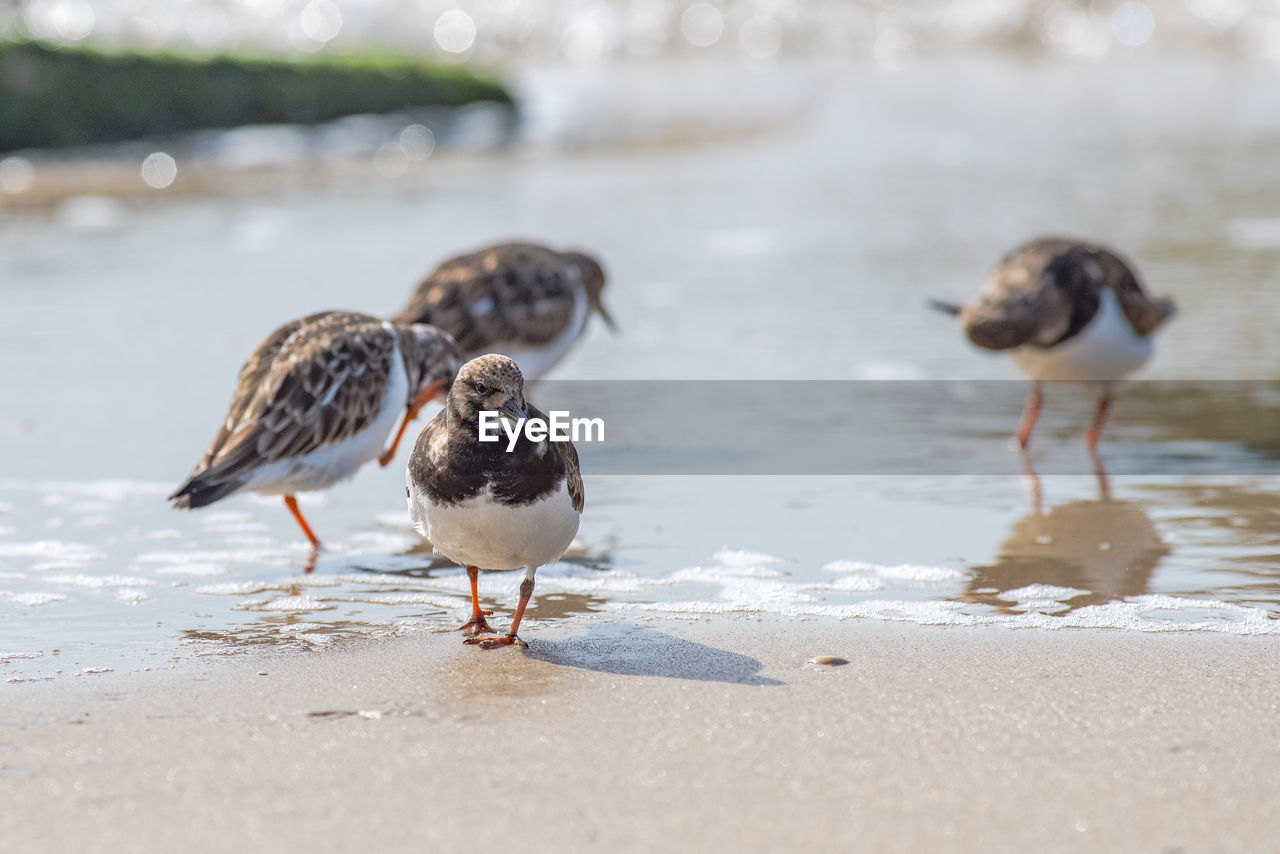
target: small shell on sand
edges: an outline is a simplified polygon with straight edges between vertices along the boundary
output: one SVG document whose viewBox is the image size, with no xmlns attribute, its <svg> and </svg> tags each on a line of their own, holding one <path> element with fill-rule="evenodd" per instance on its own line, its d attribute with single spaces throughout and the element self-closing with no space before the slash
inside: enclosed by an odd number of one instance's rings
<svg viewBox="0 0 1280 854">
<path fill-rule="evenodd" d="M 808 665 L 823 666 L 839 666 L 849 664 L 849 660 L 836 656 L 825 655 L 812 658 L 807 662 Z"/>
</svg>

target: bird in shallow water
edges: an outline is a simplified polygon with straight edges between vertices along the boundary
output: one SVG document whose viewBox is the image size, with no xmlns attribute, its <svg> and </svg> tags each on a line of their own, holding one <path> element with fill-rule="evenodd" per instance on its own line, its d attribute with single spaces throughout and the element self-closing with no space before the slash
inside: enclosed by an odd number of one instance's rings
<svg viewBox="0 0 1280 854">
<path fill-rule="evenodd" d="M 426 402 L 447 390 L 461 363 L 455 343 L 448 334 L 428 325 L 399 325 L 354 312 L 328 311 L 297 319 L 279 328 L 258 346 L 241 369 L 231 405 L 215 437 L 187 480 L 169 497 L 176 509 L 200 508 L 240 491 L 283 495 L 284 502 L 314 549 L 320 542 L 297 507 L 296 492 L 324 489 L 355 474 L 360 467 L 374 459 L 390 460 L 404 428 Z M 394 443 L 384 452 L 384 443 L 404 413 Z"/>
<path fill-rule="evenodd" d="M 544 376 L 584 333 L 589 315 L 595 311 L 612 330 L 617 328 L 600 299 L 606 276 L 598 260 L 576 251 L 559 252 L 540 245 L 513 242 L 494 245 L 444 261 L 421 281 L 408 304 L 393 320 L 402 323 L 429 323 L 453 334 L 466 359 L 488 353 L 501 353 L 515 360 L 527 382 Z"/>
<path fill-rule="evenodd" d="M 980 348 L 1008 352 L 1032 384 L 1021 422 L 1013 438 L 1020 448 L 1026 448 L 1043 402 L 1042 383 L 1058 381 L 1095 383 L 1101 388 L 1098 406 L 1084 443 L 1093 455 L 1110 407 L 1115 384 L 1145 364 L 1153 353 L 1153 333 L 1176 312 L 1173 301 L 1146 293 L 1130 264 L 1110 248 L 1086 241 L 1046 237 L 1026 242 L 1000 259 L 975 300 L 963 307 L 932 300 L 932 306 L 957 317 L 967 338 Z"/>
<path fill-rule="evenodd" d="M 499 442 L 480 442 L 480 412 L 498 412 L 504 419 L 547 418 L 524 399 L 522 374 L 513 360 L 493 353 L 464 363 L 449 391 L 444 409 L 424 427 L 410 456 L 407 473 L 408 510 L 417 530 L 432 544 L 436 552 L 466 568 L 471 587 L 472 615 L 459 629 L 471 635 L 464 640 L 487 649 L 508 645 L 528 646 L 518 636 L 519 626 L 533 591 L 536 569 L 559 560 L 576 535 L 585 500 L 577 453 L 569 441 L 530 441 L 522 431 L 510 452 L 505 434 Z M 507 635 L 482 639 L 481 634 L 492 633 L 478 600 L 478 570 L 526 569 L 515 614 Z"/>
</svg>

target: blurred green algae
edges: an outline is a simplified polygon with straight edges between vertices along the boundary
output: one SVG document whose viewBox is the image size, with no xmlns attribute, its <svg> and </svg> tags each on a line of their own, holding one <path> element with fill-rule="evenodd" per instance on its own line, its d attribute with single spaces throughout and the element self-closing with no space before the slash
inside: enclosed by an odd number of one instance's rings
<svg viewBox="0 0 1280 854">
<path fill-rule="evenodd" d="M 502 84 L 457 65 L 432 64 L 404 56 L 376 54 L 321 55 L 295 60 L 221 56 L 197 58 L 161 53 L 115 53 L 86 48 L 56 48 L 33 42 L 0 42 L 0 151 L 74 146 L 164 135 L 200 129 L 276 123 L 311 124 L 363 113 L 387 113 L 432 106 L 459 106 L 476 102 L 514 103 Z"/>
</svg>

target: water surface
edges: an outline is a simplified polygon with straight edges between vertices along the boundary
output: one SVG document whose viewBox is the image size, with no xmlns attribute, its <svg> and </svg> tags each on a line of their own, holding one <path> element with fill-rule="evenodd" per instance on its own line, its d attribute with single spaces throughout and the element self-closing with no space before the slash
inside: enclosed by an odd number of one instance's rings
<svg viewBox="0 0 1280 854">
<path fill-rule="evenodd" d="M 1016 379 L 1011 364 L 970 351 L 946 320 L 923 309 L 925 295 L 961 298 L 973 292 L 998 253 L 1043 231 L 1103 237 L 1133 255 L 1153 289 L 1175 296 L 1182 310 L 1144 375 L 1162 380 L 1280 380 L 1280 291 L 1273 286 L 1280 263 L 1280 115 L 1269 109 L 1276 79 L 1268 67 L 1228 64 L 1071 65 L 986 61 L 915 66 L 895 75 L 868 68 L 626 70 L 571 91 L 530 77 L 531 123 L 520 145 L 483 154 L 443 150 L 393 176 L 358 161 L 336 175 L 218 193 L 119 195 L 0 209 L 0 651 L 11 679 L 144 667 L 259 644 L 307 647 L 339 638 L 452 628 L 466 608 L 465 576 L 427 554 L 407 523 L 400 467 L 363 471 L 353 482 L 301 502 L 328 548 L 314 566 L 279 500 L 241 496 L 196 513 L 171 512 L 163 499 L 192 466 L 224 411 L 241 360 L 279 322 L 323 307 L 392 312 L 424 271 L 449 253 L 513 235 L 593 248 L 612 274 L 606 296 L 622 334 L 595 328 L 555 374 L 562 380 Z M 1280 628 L 1280 476 L 1237 464 L 1250 450 L 1226 428 L 1240 412 L 1200 412 L 1151 424 L 1137 395 L 1119 404 L 1103 453 L 1114 475 L 1027 473 L 1017 454 L 1005 454 L 1004 469 L 971 474 L 656 476 L 587 473 L 588 505 L 578 544 L 562 564 L 541 571 L 527 636 L 536 641 L 538 621 L 600 615 L 659 620 L 760 612 L 959 624 L 994 622 L 1041 631 L 1075 626 L 1272 633 Z M 1090 401 L 1053 398 L 1029 465 L 1077 452 Z M 481 589 L 503 625 L 520 579 L 512 573 L 484 575 Z M 1009 416 L 993 410 L 966 421 L 968 440 L 1002 444 Z M 1195 475 L 1171 463 L 1189 441 L 1204 462 Z M 829 425 L 858 441 L 859 417 L 852 411 Z"/>
</svg>

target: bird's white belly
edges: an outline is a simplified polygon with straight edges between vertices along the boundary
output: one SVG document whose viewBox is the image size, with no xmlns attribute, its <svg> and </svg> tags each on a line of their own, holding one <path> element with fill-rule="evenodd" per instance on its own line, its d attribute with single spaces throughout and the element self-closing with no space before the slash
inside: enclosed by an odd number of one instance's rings
<svg viewBox="0 0 1280 854">
<path fill-rule="evenodd" d="M 336 443 L 322 446 L 303 456 L 267 464 L 258 468 L 247 484 L 247 489 L 266 494 L 290 494 L 295 492 L 323 489 L 352 476 L 366 463 L 381 456 L 391 432 L 397 425 L 408 399 L 408 380 L 397 342 L 391 363 L 391 374 L 377 416 L 360 432 Z"/>
<path fill-rule="evenodd" d="M 1117 381 L 1141 367 L 1152 355 L 1152 340 L 1135 333 L 1125 317 L 1111 288 L 1103 288 L 1100 309 L 1087 326 L 1073 338 L 1051 348 L 1024 346 L 1009 351 L 1019 368 L 1034 381 Z"/>
<path fill-rule="evenodd" d="M 570 322 L 562 332 L 550 341 L 538 347 L 524 347 L 517 345 L 498 344 L 488 351 L 507 356 L 516 362 L 526 382 L 531 382 L 540 378 L 550 371 L 564 356 L 583 332 L 589 310 L 589 303 L 585 288 L 580 287 L 575 291 L 573 315 Z M 483 355 L 478 353 L 471 355 Z"/>
<path fill-rule="evenodd" d="M 578 530 L 580 515 L 574 507 L 565 482 L 561 482 L 558 490 L 529 505 L 500 504 L 487 492 L 453 505 L 433 503 L 415 489 L 410 478 L 409 512 L 417 530 L 431 542 L 436 552 L 461 565 L 493 570 L 506 570 L 524 567 L 534 568 L 556 562 L 570 545 Z"/>
</svg>

